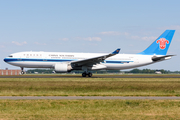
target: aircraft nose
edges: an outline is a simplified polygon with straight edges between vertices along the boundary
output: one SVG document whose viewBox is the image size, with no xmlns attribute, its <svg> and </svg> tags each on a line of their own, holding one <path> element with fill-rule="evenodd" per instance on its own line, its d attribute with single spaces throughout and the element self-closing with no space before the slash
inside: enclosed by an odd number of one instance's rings
<svg viewBox="0 0 180 120">
<path fill-rule="evenodd" d="M 4 58 L 4 62 L 7 62 L 7 58 Z"/>
</svg>

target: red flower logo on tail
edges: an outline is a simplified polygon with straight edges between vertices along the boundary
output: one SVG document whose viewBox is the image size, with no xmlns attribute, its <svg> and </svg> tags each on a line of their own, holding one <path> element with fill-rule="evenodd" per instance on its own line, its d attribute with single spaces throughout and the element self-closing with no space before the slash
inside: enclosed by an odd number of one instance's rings
<svg viewBox="0 0 180 120">
<path fill-rule="evenodd" d="M 161 38 L 155 42 L 160 44 L 159 45 L 160 49 L 165 49 L 166 47 L 166 43 L 169 44 L 169 41 L 164 38 Z"/>
</svg>

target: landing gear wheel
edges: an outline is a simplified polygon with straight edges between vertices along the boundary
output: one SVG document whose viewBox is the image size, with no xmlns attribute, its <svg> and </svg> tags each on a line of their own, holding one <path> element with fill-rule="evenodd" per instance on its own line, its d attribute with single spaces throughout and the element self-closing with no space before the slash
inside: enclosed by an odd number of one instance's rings
<svg viewBox="0 0 180 120">
<path fill-rule="evenodd" d="M 86 77 L 86 73 L 82 73 L 82 77 Z"/>
<path fill-rule="evenodd" d="M 25 68 L 21 67 L 21 72 L 18 74 L 22 75 L 25 74 L 24 69 Z"/>
<path fill-rule="evenodd" d="M 88 77 L 92 77 L 92 73 L 88 73 Z"/>
<path fill-rule="evenodd" d="M 25 72 L 23 71 L 21 71 L 21 75 L 25 74 Z"/>
</svg>

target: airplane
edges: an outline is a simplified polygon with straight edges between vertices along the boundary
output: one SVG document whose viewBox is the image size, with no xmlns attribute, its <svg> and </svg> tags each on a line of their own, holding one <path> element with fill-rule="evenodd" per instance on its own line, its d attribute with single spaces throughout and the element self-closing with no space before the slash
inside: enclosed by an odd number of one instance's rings
<svg viewBox="0 0 180 120">
<path fill-rule="evenodd" d="M 20 52 L 12 54 L 11 54 L 3 60 L 9 64 L 20 67 L 21 68 L 21 72 L 20 74 L 24 75 L 24 68 L 52 68 L 54 69 L 56 73 L 65 73 L 70 72 L 74 70 L 83 70 L 82 77 L 92 77 L 92 73 L 89 71 L 96 70 L 118 70 L 134 68 L 151 64 L 170 59 L 170 58 L 175 55 L 166 55 L 167 52 L 171 43 L 175 30 L 166 30 L 163 34 L 154 41 L 148 48 L 141 52 L 136 54 L 119 54 L 120 49 L 119 48 L 114 51 L 114 52 L 108 54 L 106 53 L 81 53 L 59 52 L 31 52 L 33 51 L 27 52 Z"/>
</svg>

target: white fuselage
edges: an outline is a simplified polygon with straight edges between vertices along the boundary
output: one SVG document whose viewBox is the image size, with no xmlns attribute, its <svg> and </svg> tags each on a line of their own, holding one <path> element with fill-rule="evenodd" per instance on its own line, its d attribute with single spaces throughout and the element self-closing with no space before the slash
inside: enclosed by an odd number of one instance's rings
<svg viewBox="0 0 180 120">
<path fill-rule="evenodd" d="M 78 53 L 58 52 L 18 52 L 20 53 L 15 53 L 10 55 L 10 56 L 5 58 L 4 61 L 12 65 L 24 68 L 54 68 L 55 64 L 57 64 L 62 62 L 71 63 L 69 62 L 74 61 L 81 60 L 91 58 L 99 56 L 105 55 L 107 54 L 99 53 Z M 117 54 L 104 60 L 104 62 L 101 62 L 93 66 L 99 66 L 100 66 L 99 69 L 115 70 L 119 70 L 132 68 L 146 65 L 150 64 L 155 63 L 152 59 L 153 55 L 149 55 L 131 54 Z M 92 68 L 91 70 L 97 70 L 98 67 L 95 67 L 95 69 Z M 105 66 L 106 67 L 100 67 L 103 66 Z M 75 70 L 77 69 L 72 69 Z"/>
</svg>

